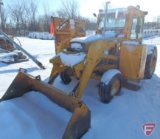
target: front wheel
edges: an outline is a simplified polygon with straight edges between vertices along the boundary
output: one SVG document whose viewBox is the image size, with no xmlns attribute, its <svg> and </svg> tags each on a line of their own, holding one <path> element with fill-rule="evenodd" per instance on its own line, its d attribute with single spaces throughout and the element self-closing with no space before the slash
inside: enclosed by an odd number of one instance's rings
<svg viewBox="0 0 160 139">
<path fill-rule="evenodd" d="M 122 75 L 119 73 L 117 73 L 117 74 L 113 76 L 107 85 L 105 83 L 101 82 L 100 82 L 98 91 L 100 98 L 103 103 L 109 103 L 112 98 L 117 95 L 118 95 L 121 90 L 122 86 Z"/>
<path fill-rule="evenodd" d="M 72 69 L 71 68 L 67 68 L 65 69 L 61 72 L 60 77 L 63 83 L 67 85 L 68 84 L 72 81 L 71 77 L 72 73 Z"/>
</svg>

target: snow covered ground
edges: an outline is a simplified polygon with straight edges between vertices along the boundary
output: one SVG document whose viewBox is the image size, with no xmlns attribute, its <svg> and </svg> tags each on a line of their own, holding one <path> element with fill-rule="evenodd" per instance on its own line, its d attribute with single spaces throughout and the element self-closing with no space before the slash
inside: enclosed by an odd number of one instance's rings
<svg viewBox="0 0 160 139">
<path fill-rule="evenodd" d="M 92 79 L 89 82 L 86 88 L 82 99 L 91 111 L 91 127 L 87 133 L 81 139 L 148 139 L 160 139 L 160 58 L 158 55 L 157 67 L 154 75 L 151 80 L 144 80 L 140 82 L 141 88 L 139 91 L 133 91 L 123 88 L 119 96 L 116 96 L 109 104 L 105 104 L 101 103 L 98 94 L 97 81 Z M 65 128 L 72 114 L 70 113 L 51 102 L 48 98 L 41 94 L 36 92 L 30 92 L 22 97 L 10 100 L 11 101 L 4 101 L 0 103 L 0 139 L 58 139 L 62 138 Z M 15 77 L 18 72 L 18 68 L 23 68 L 27 69 L 28 73 L 32 74 L 33 76 L 40 75 L 43 81 L 47 82 L 52 66 L 49 62 L 49 59 L 55 55 L 54 40 L 37 40 L 21 37 L 19 37 L 23 48 L 24 48 L 46 66 L 46 70 L 42 70 L 37 67 L 37 65 L 30 60 L 26 62 L 8 65 L 6 64 L 0 63 L 0 97 L 3 95 Z M 59 77 L 55 80 L 54 86 L 66 92 L 71 92 L 70 91 L 77 82 L 75 78 L 68 86 L 62 84 Z M 142 129 L 142 125 L 146 123 L 155 123 L 156 125 L 155 129 L 149 137 L 145 135 Z M 160 55 L 160 36 L 144 39 L 144 43 L 156 44 L 158 47 L 158 52 Z"/>
</svg>

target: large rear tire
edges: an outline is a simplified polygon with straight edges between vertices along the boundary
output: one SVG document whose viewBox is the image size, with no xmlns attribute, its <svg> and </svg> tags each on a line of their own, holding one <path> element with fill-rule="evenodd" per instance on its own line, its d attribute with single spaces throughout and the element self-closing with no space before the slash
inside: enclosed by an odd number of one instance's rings
<svg viewBox="0 0 160 139">
<path fill-rule="evenodd" d="M 112 98 L 117 95 L 118 95 L 121 90 L 122 86 L 122 80 L 123 82 L 122 75 L 119 73 L 117 73 L 117 74 L 113 76 L 111 80 L 109 81 L 108 85 L 104 84 L 106 83 L 100 82 L 98 91 L 100 98 L 103 103 L 109 103 Z"/>
<path fill-rule="evenodd" d="M 151 79 L 155 71 L 157 59 L 157 47 L 154 47 L 151 54 L 148 54 L 147 57 L 145 69 L 144 78 L 147 79 Z"/>
</svg>

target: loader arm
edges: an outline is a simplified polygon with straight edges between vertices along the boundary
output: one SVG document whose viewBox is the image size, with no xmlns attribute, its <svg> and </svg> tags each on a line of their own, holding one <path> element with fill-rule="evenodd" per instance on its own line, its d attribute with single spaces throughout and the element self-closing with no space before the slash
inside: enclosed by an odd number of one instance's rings
<svg viewBox="0 0 160 139">
<path fill-rule="evenodd" d="M 92 74 L 93 70 L 95 67 L 98 61 L 102 58 L 104 50 L 108 50 L 109 51 L 114 45 L 115 47 L 114 42 L 109 43 L 108 44 L 106 40 L 98 40 L 94 42 L 93 42 L 89 48 L 87 57 L 85 66 L 81 77 L 80 82 L 77 88 L 76 92 L 74 92 L 75 96 L 79 99 L 82 97 L 84 90 Z M 106 47 L 107 45 L 107 49 Z"/>
<path fill-rule="evenodd" d="M 56 48 L 56 52 L 59 53 L 63 51 L 63 50 L 68 48 L 71 40 L 73 38 L 68 38 L 64 40 L 60 43 L 59 47 Z"/>
<path fill-rule="evenodd" d="M 48 83 L 51 84 L 53 84 L 54 81 L 59 74 L 65 67 L 62 63 L 60 57 L 58 56 L 50 60 L 50 63 L 54 64 L 53 65 L 53 66 L 49 79 Z"/>
</svg>

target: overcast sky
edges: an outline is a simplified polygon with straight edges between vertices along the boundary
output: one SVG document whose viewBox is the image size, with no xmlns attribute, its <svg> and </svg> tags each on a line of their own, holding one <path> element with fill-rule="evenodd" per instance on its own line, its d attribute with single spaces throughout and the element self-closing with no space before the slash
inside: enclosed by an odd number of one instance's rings
<svg viewBox="0 0 160 139">
<path fill-rule="evenodd" d="M 141 9 L 145 11 L 148 11 L 149 13 L 146 18 L 146 20 L 151 20 L 156 16 L 160 15 L 160 1 L 158 0 L 147 1 L 145 0 L 110 0 L 111 4 L 110 3 L 110 8 L 122 7 L 126 7 L 130 5 L 134 6 L 139 5 L 140 5 Z M 82 16 L 88 17 L 92 17 L 93 13 L 98 13 L 98 10 L 104 8 L 104 3 L 107 1 L 105 0 L 77 0 L 80 9 L 79 9 Z M 39 9 L 39 13 L 42 14 L 43 12 L 43 5 L 46 5 L 50 11 L 55 11 L 62 6 L 62 1 L 64 0 L 33 0 L 37 2 Z M 5 6 L 6 3 L 13 3 L 17 0 L 2 0 Z M 27 1 L 29 0 L 25 0 Z"/>
</svg>

